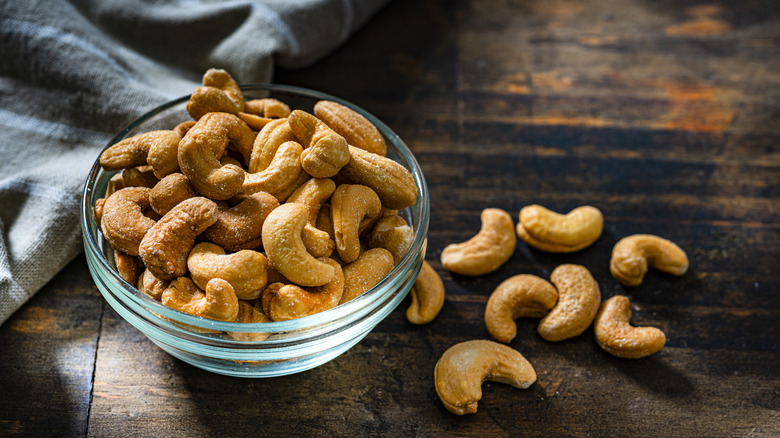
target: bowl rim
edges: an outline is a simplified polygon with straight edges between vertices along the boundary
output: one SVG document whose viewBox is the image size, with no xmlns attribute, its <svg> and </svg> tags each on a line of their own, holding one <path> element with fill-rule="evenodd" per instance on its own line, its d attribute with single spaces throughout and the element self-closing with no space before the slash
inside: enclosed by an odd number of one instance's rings
<svg viewBox="0 0 780 438">
<path fill-rule="evenodd" d="M 83 187 L 80 220 L 85 250 L 93 254 L 102 271 L 108 273 L 113 282 L 120 286 L 119 291 L 107 286 L 113 295 L 120 292 L 134 304 L 143 307 L 146 311 L 157 314 L 157 322 L 176 322 L 213 330 L 243 333 L 255 333 L 259 332 L 276 333 L 311 329 L 347 318 L 361 310 L 371 313 L 371 305 L 389 292 L 394 292 L 392 286 L 403 279 L 399 274 L 418 268 L 425 256 L 426 240 L 430 217 L 430 204 L 427 184 L 420 165 L 405 142 L 382 121 L 369 112 L 350 102 L 329 94 L 297 86 L 262 83 L 240 84 L 242 92 L 266 92 L 296 95 L 317 100 L 331 100 L 358 112 L 376 126 L 385 139 L 393 145 L 393 152 L 402 157 L 405 163 L 398 163 L 408 168 L 412 175 L 418 192 L 416 203 L 411 208 L 419 206 L 419 218 L 417 226 L 412 227 L 414 232 L 412 242 L 404 257 L 382 281 L 361 295 L 334 308 L 305 317 L 284 321 L 260 323 L 244 323 L 219 321 L 192 315 L 173 309 L 153 299 L 122 279 L 104 255 L 101 245 L 104 238 L 96 236 L 100 231 L 95 222 L 93 198 L 98 175 L 103 171 L 98 160 L 103 151 L 120 140 L 127 137 L 135 128 L 157 115 L 189 100 L 191 95 L 186 95 L 161 104 L 137 118 L 110 140 L 97 156 Z M 90 232 L 93 225 L 96 230 L 95 236 Z M 244 344 L 248 342 L 235 340 L 231 342 Z M 415 255 L 420 252 L 419 261 Z"/>
</svg>

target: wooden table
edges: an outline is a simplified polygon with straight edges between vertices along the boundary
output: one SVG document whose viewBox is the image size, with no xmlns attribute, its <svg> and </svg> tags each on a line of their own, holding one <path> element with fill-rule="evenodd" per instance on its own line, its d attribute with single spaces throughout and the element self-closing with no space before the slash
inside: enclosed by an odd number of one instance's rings
<svg viewBox="0 0 780 438">
<path fill-rule="evenodd" d="M 446 283 L 447 299 L 440 316 L 428 326 L 414 326 L 406 321 L 404 303 L 352 350 L 317 369 L 281 378 L 249 380 L 213 375 L 171 358 L 119 317 L 98 294 L 81 255 L 0 327 L 0 435 L 5 436 L 525 436 L 780 436 L 780 270 L 777 265 L 780 236 L 780 3 L 772 1 L 707 2 L 631 0 L 428 1 L 394 0 L 334 54 L 308 69 L 278 72 L 274 81 L 317 89 L 345 98 L 378 115 L 407 142 L 424 169 L 432 197 L 428 259 Z M 543 341 L 536 333 L 537 319 L 518 319 L 519 335 L 510 345 L 523 353 L 538 371 L 538 381 L 527 390 L 486 382 L 477 414 L 458 418 L 443 408 L 433 388 L 433 368 L 441 353 L 459 341 L 489 338 L 482 316 L 489 293 L 504 279 L 523 272 L 545 277 L 562 263 L 580 263 L 591 270 L 605 298 L 620 294 L 631 297 L 635 324 L 660 327 L 669 339 L 663 351 L 638 361 L 615 358 L 598 348 L 591 328 L 578 338 L 556 343 Z M 605 212 L 605 233 L 593 246 L 573 254 L 548 254 L 520 244 L 510 261 L 494 274 L 470 279 L 445 272 L 438 259 L 444 245 L 469 239 L 480 228 L 479 212 L 486 207 L 503 208 L 516 218 L 520 208 L 536 202 L 562 213 L 586 203 Z M 670 237 L 689 253 L 691 270 L 680 278 L 652 271 L 640 287 L 625 288 L 609 275 L 610 251 L 618 239 L 638 232 Z"/>
</svg>

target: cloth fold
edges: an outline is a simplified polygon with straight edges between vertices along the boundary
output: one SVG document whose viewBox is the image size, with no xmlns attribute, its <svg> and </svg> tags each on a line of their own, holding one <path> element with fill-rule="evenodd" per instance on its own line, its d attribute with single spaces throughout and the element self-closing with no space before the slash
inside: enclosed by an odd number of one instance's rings
<svg viewBox="0 0 780 438">
<path fill-rule="evenodd" d="M 138 117 L 161 103 L 193 92 L 207 68 L 224 68 L 240 83 L 271 82 L 275 64 L 291 69 L 309 66 L 339 46 L 389 0 L 237 0 L 222 1 L 196 0 L 159 1 L 145 0 L 34 0 L 0 3 L 0 153 L 0 325 L 82 250 L 79 217 L 81 189 L 91 166 L 112 137 Z"/>
</svg>

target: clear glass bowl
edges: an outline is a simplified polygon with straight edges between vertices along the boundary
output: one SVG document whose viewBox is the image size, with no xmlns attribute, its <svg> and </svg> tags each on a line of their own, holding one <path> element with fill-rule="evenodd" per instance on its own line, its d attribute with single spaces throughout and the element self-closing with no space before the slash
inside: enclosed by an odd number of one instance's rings
<svg viewBox="0 0 780 438">
<path fill-rule="evenodd" d="M 246 99 L 272 97 L 287 103 L 292 108 L 312 112 L 315 102 L 325 99 L 338 102 L 357 111 L 373 123 L 384 136 L 390 157 L 411 171 L 418 189 L 418 197 L 415 205 L 400 212 L 413 227 L 414 237 L 409 251 L 385 279 L 361 296 L 335 308 L 310 316 L 289 321 L 265 323 L 229 323 L 197 317 L 172 309 L 150 298 L 122 279 L 115 270 L 113 251 L 103 237 L 94 219 L 93 205 L 105 192 L 108 181 L 115 172 L 104 172 L 96 159 L 84 187 L 81 218 L 85 252 L 90 272 L 100 292 L 115 311 L 157 345 L 175 357 L 200 368 L 220 374 L 243 377 L 268 377 L 291 374 L 313 368 L 335 358 L 356 344 L 401 303 L 411 288 L 425 255 L 425 241 L 429 220 L 429 202 L 426 184 L 419 165 L 404 142 L 380 120 L 355 105 L 326 94 L 301 88 L 277 85 L 258 84 L 241 86 Z M 127 137 L 158 129 L 171 129 L 180 122 L 190 119 L 185 109 L 188 95 L 160 106 L 144 115 L 110 141 L 108 146 Z"/>
</svg>

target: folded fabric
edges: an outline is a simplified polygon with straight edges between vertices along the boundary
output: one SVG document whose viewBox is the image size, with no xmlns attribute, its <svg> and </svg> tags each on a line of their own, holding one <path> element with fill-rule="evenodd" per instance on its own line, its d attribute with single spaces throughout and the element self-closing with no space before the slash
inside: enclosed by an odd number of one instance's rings
<svg viewBox="0 0 780 438">
<path fill-rule="evenodd" d="M 139 116 L 163 102 L 188 94 L 199 85 L 201 76 L 209 67 L 224 68 L 240 83 L 270 82 L 275 64 L 290 68 L 308 66 L 337 47 L 384 5 L 388 0 L 246 0 L 218 1 L 180 0 L 168 2 L 133 0 L 52 0 L 0 2 L 0 48 L 4 57 L 0 65 L 0 325 L 82 250 L 79 217 L 82 185 L 98 154 L 112 137 Z"/>
</svg>

